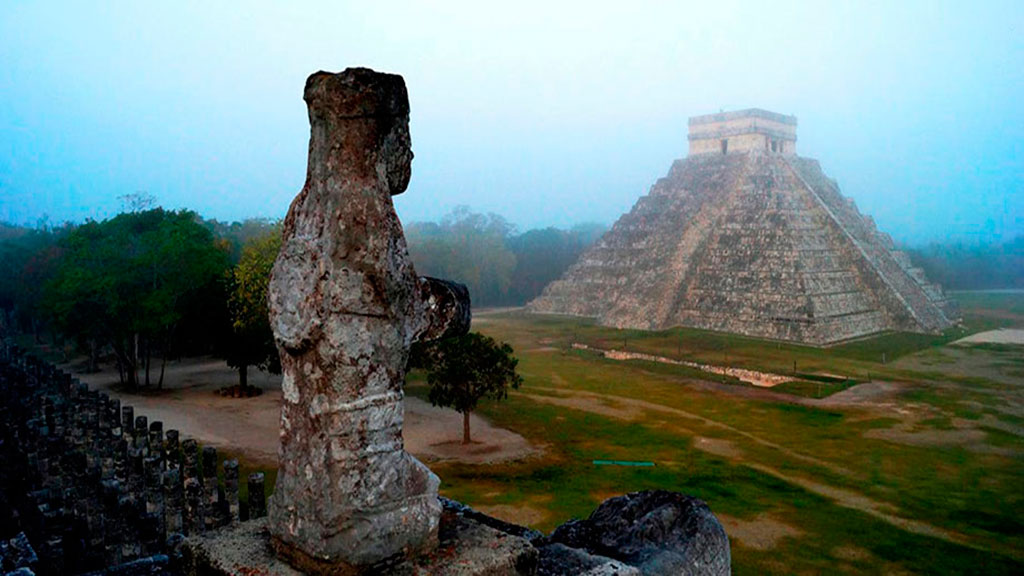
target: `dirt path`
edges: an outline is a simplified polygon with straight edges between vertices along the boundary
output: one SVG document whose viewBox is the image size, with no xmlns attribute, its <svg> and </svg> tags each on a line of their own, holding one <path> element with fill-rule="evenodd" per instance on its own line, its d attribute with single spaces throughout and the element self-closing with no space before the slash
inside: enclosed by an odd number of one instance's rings
<svg viewBox="0 0 1024 576">
<path fill-rule="evenodd" d="M 119 390 L 116 372 L 107 371 L 91 374 L 77 374 L 80 380 L 134 407 L 136 415 L 146 415 L 150 421 L 162 420 L 165 429 L 178 429 L 184 437 L 190 437 L 243 456 L 257 466 L 277 467 L 281 394 L 280 378 L 253 371 L 249 376 L 249 383 L 264 390 L 260 396 L 249 398 L 225 398 L 216 393 L 219 388 L 237 383 L 237 374 L 218 359 L 200 358 L 168 363 L 163 391 L 136 394 Z M 474 442 L 467 446 L 461 444 L 462 416 L 453 410 L 437 408 L 417 398 L 406 396 L 403 434 L 407 450 L 424 461 L 454 461 L 473 464 L 482 464 L 521 459 L 541 452 L 520 435 L 492 425 L 482 417 L 471 415 L 471 429 Z"/>
<path fill-rule="evenodd" d="M 734 446 L 726 446 L 713 442 L 694 442 L 695 447 L 742 464 L 800 487 L 831 500 L 838 505 L 863 512 L 906 531 L 937 538 L 963 545 L 974 546 L 969 538 L 959 533 L 941 528 L 925 522 L 904 518 L 894 513 L 892 505 L 877 501 L 856 491 L 827 485 L 781 471 L 775 468 L 740 457 L 743 452 L 737 452 Z M 598 395 L 593 393 L 552 388 L 536 388 L 532 390 L 561 394 L 561 397 L 538 394 L 524 394 L 529 398 L 539 402 L 563 406 L 625 420 L 635 420 L 635 414 L 629 411 L 629 407 L 666 413 L 697 421 L 709 426 L 728 431 L 761 445 L 775 449 L 790 457 L 822 467 L 844 475 L 851 475 L 849 471 L 835 465 L 792 450 L 720 422 L 682 410 L 648 402 L 624 397 Z M 1016 551 L 1002 550 L 1014 557 L 1019 557 L 1020 553 Z M 617 407 L 609 407 L 608 400 L 613 401 Z"/>
<path fill-rule="evenodd" d="M 728 534 L 731 541 L 736 541 L 746 547 L 761 551 L 773 549 L 783 538 L 799 538 L 805 534 L 802 530 L 769 515 L 762 514 L 750 520 L 743 520 L 723 514 L 716 514 Z"/>
</svg>

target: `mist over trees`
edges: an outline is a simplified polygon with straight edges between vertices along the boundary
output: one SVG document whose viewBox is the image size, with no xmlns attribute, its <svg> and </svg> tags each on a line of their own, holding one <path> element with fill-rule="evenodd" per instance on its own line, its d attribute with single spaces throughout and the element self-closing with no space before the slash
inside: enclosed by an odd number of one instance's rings
<svg viewBox="0 0 1024 576">
<path fill-rule="evenodd" d="M 71 226 L 52 228 L 42 220 L 36 228 L 19 227 L 0 223 L 0 328 L 5 326 L 10 330 L 32 334 L 38 342 L 44 325 L 45 311 L 41 308 L 42 294 L 40 289 L 54 273 L 57 259 L 57 241 L 71 230 Z"/>
<path fill-rule="evenodd" d="M 913 262 L 924 270 L 930 280 L 941 285 L 948 290 L 1017 289 L 1024 289 L 1024 236 L 1020 236 L 1002 244 L 995 244 L 968 246 L 963 244 L 940 244 L 934 243 L 927 246 L 908 250 Z"/>
<path fill-rule="evenodd" d="M 580 254 L 603 234 L 607 227 L 599 224 L 580 224 L 568 230 L 552 228 L 535 229 L 520 233 L 500 215 L 472 213 L 467 207 L 458 207 L 439 222 L 415 222 L 406 226 L 405 231 L 411 257 L 419 274 L 450 279 L 467 284 L 474 306 L 514 306 L 523 305 L 538 295 L 547 284 L 561 276 L 578 258 Z"/>
</svg>

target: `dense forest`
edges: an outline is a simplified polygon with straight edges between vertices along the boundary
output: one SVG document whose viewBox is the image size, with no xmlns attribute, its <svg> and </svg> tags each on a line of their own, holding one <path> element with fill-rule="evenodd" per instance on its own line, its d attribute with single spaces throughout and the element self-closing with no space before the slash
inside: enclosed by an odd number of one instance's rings
<svg viewBox="0 0 1024 576">
<path fill-rule="evenodd" d="M 239 371 L 239 385 L 245 386 L 249 367 L 276 372 L 279 368 L 267 317 L 266 292 L 270 270 L 280 246 L 280 223 L 261 219 L 230 223 L 204 219 L 194 212 L 151 208 L 145 202 L 126 207 L 125 211 L 103 222 L 89 221 L 76 225 L 23 227 L 0 224 L 0 332 L 21 332 L 68 354 L 82 353 L 93 371 L 104 359 L 115 363 L 125 387 L 161 386 L 165 361 L 188 355 L 215 354 Z M 461 207 L 437 223 L 414 223 L 406 227 L 410 251 L 419 273 L 461 281 L 469 286 L 475 306 L 521 305 L 536 296 L 547 283 L 561 275 L 604 230 L 598 225 L 582 225 L 569 230 L 550 228 L 519 233 L 500 216 L 477 214 Z"/>
<path fill-rule="evenodd" d="M 249 296 L 239 279 L 251 247 L 279 235 L 279 226 L 264 219 L 229 224 L 203 219 L 193 212 L 156 209 L 129 210 L 102 222 L 90 221 L 77 225 L 30 228 L 0 225 L 0 329 L 30 334 L 39 342 L 47 341 L 66 353 L 78 351 L 87 355 L 90 370 L 103 358 L 113 358 L 125 386 L 161 386 L 165 360 L 192 354 L 217 354 L 244 373 L 246 365 L 269 367 L 276 354 L 267 328 L 261 332 L 263 346 L 254 346 L 239 300 Z M 265 295 L 265 285 L 253 298 L 262 305 Z"/>
</svg>

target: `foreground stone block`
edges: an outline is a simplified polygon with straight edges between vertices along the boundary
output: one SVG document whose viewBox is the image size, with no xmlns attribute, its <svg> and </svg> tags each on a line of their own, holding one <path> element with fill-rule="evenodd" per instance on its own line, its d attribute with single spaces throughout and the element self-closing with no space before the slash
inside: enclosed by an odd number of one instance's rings
<svg viewBox="0 0 1024 576">
<path fill-rule="evenodd" d="M 606 500 L 585 520 L 570 521 L 557 528 L 549 538 L 549 542 L 580 549 L 592 554 L 615 559 L 638 568 L 644 576 L 663 575 L 727 575 L 731 573 L 731 557 L 728 539 L 724 529 L 705 503 L 698 499 L 675 492 L 655 490 L 632 493 Z"/>
<path fill-rule="evenodd" d="M 305 94 L 311 127 L 306 185 L 293 202 L 284 223 L 282 247 L 273 270 L 269 290 L 270 319 L 280 353 L 283 376 L 280 464 L 276 487 L 269 505 L 269 530 L 279 554 L 307 570 L 332 574 L 420 554 L 435 549 L 441 507 L 437 498 L 439 478 L 402 448 L 403 384 L 410 345 L 415 341 L 465 333 L 470 325 L 469 296 L 463 285 L 415 276 L 391 197 L 404 191 L 409 182 L 412 156 L 408 128 L 409 105 L 403 78 L 364 69 L 349 69 L 339 74 L 315 73 L 306 81 Z"/>
</svg>

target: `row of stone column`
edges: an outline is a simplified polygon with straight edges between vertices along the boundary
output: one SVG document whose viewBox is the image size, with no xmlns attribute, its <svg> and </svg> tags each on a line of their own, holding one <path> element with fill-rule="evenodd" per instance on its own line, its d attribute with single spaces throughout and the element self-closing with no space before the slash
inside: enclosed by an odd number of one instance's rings
<svg viewBox="0 0 1024 576">
<path fill-rule="evenodd" d="M 247 480 L 248 502 L 240 502 L 239 462 L 233 459 L 223 461 L 223 482 L 218 481 L 218 455 L 215 447 L 201 447 L 192 439 L 181 440 L 179 430 L 164 430 L 162 423 L 134 413 L 133 407 L 91 389 L 69 375 L 4 343 L 0 347 L 0 455 L 4 459 L 0 479 L 7 494 L 23 494 L 25 499 L 10 506 L 13 521 L 19 523 L 48 565 L 41 573 L 62 573 L 72 561 L 77 572 L 98 567 L 110 566 L 174 549 L 185 536 L 212 530 L 242 519 L 260 517 L 266 514 L 265 480 L 262 472 L 251 473 Z"/>
</svg>

